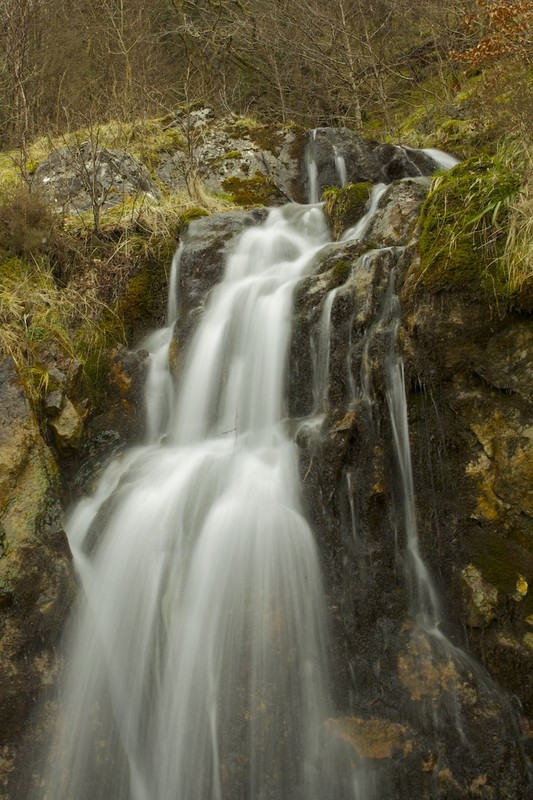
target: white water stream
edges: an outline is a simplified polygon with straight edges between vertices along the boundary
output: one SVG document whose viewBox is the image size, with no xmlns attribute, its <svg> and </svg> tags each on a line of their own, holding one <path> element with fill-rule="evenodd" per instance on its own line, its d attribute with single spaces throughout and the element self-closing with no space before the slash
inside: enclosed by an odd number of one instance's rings
<svg viewBox="0 0 533 800">
<path fill-rule="evenodd" d="M 315 254 L 329 239 L 321 207 L 292 205 L 271 211 L 264 225 L 244 231 L 228 259 L 223 282 L 213 290 L 207 310 L 191 344 L 180 389 L 176 396 L 167 364 L 177 300 L 170 298 L 168 325 L 143 343 L 152 351 L 146 396 L 149 442 L 108 467 L 94 497 L 80 502 L 68 522 L 69 539 L 84 596 L 63 696 L 64 728 L 54 750 L 61 755 L 49 769 L 46 798 L 66 800 L 218 800 L 237 797 L 259 800 L 351 798 L 358 782 L 342 756 L 342 744 L 323 730 L 330 710 L 322 580 L 313 536 L 300 510 L 296 451 L 284 430 L 284 380 L 293 288 L 298 280 L 310 272 Z M 180 251 L 172 264 L 171 295 L 177 287 Z"/>
</svg>

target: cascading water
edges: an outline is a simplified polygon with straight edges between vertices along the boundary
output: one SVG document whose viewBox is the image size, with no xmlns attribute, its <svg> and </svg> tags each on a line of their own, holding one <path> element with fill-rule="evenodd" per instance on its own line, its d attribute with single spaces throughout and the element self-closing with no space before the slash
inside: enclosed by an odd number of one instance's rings
<svg viewBox="0 0 533 800">
<path fill-rule="evenodd" d="M 305 154 L 306 167 L 308 187 L 307 194 L 309 203 L 316 204 L 320 199 L 320 194 L 318 182 L 318 169 L 315 156 L 316 129 L 312 129 L 310 136 L 310 140 L 306 149 Z"/>
<path fill-rule="evenodd" d="M 314 539 L 299 507 L 299 484 L 295 446 L 285 435 L 283 386 L 293 287 L 312 267 L 314 255 L 329 239 L 321 208 L 293 205 L 271 211 L 264 225 L 243 232 L 227 262 L 224 280 L 213 292 L 203 320 L 191 344 L 180 390 L 175 398 L 167 364 L 176 304 L 170 296 L 168 325 L 143 343 L 152 353 L 146 396 L 149 442 L 107 468 L 94 497 L 80 503 L 68 523 L 69 538 L 85 599 L 76 626 L 63 698 L 63 728 L 53 749 L 59 756 L 47 773 L 46 798 L 118 800 L 213 800 L 240 796 L 258 800 L 352 798 L 358 783 L 343 755 L 343 744 L 326 733 L 323 725 L 329 713 L 326 640 L 321 578 Z M 180 251 L 173 263 L 171 290 L 176 285 Z"/>
<path fill-rule="evenodd" d="M 379 203 L 387 188 L 387 184 L 379 183 L 373 186 L 368 203 L 368 207 L 365 213 L 357 223 L 343 234 L 341 238 L 342 241 L 356 241 L 362 239 L 366 233 L 370 225 L 378 207 Z"/>
<path fill-rule="evenodd" d="M 347 181 L 347 173 L 345 161 L 344 157 L 338 147 L 334 146 L 333 148 L 335 167 L 337 178 L 341 187 L 345 185 Z"/>
</svg>

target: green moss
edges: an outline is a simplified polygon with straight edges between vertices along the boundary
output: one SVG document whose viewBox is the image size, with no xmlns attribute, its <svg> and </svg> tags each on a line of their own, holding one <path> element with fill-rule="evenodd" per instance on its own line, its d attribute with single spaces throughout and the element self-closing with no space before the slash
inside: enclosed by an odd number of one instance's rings
<svg viewBox="0 0 533 800">
<path fill-rule="evenodd" d="M 151 122 L 146 122 L 135 131 L 132 138 L 132 143 L 129 149 L 133 155 L 137 156 L 152 171 L 156 168 L 161 160 L 161 156 L 166 153 L 172 154 L 185 147 L 185 141 L 180 131 L 174 127 L 164 127 L 163 121 L 155 120 Z"/>
<path fill-rule="evenodd" d="M 147 252 L 145 262 L 141 270 L 130 279 L 123 295 L 116 307 L 116 314 L 123 325 L 127 340 L 131 342 L 144 334 L 161 322 L 160 318 L 164 303 L 167 286 L 167 266 L 175 249 L 175 241 L 170 239 L 165 241 L 165 245 L 156 252 L 151 251 Z"/>
<path fill-rule="evenodd" d="M 324 191 L 323 196 L 325 213 L 331 228 L 333 236 L 337 239 L 348 229 L 354 225 L 363 215 L 372 187 L 370 182 L 351 183 L 341 188 L 332 187 Z"/>
<path fill-rule="evenodd" d="M 191 221 L 198 219 L 205 216 L 208 216 L 208 212 L 204 208 L 198 207 L 193 207 L 186 210 L 181 214 L 179 218 L 178 229 L 178 233 L 183 232 L 188 226 Z"/>
<path fill-rule="evenodd" d="M 509 204 L 519 191 L 520 179 L 508 170 L 497 158 L 473 158 L 456 166 L 450 172 L 436 177 L 420 213 L 420 264 L 416 276 L 429 290 L 454 289 L 465 289 L 476 293 L 481 291 L 498 301 L 509 302 L 509 292 L 502 257 L 505 245 Z"/>
<path fill-rule="evenodd" d="M 252 118 L 243 117 L 236 119 L 231 123 L 224 127 L 224 131 L 231 137 L 248 139 L 262 149 L 278 155 L 287 129 L 274 124 L 262 124 Z"/>
<path fill-rule="evenodd" d="M 254 176 L 243 178 L 235 176 L 226 178 L 222 183 L 222 188 L 224 192 L 230 195 L 231 201 L 241 206 L 270 205 L 274 204 L 283 200 L 283 196 L 271 179 L 257 171 Z"/>
<path fill-rule="evenodd" d="M 350 273 L 351 269 L 353 265 L 353 260 L 346 258 L 339 258 L 335 263 L 332 268 L 333 275 L 336 283 L 340 284 L 344 283 L 347 279 Z"/>
</svg>

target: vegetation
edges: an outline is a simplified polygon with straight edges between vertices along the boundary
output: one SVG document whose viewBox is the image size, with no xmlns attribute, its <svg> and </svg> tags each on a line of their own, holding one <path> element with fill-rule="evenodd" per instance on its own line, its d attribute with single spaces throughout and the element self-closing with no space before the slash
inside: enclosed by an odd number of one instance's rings
<svg viewBox="0 0 533 800">
<path fill-rule="evenodd" d="M 202 128 L 194 125 L 190 112 L 210 104 L 217 116 L 225 115 L 228 136 L 247 139 L 275 153 L 280 149 L 279 130 L 271 122 L 284 121 L 299 131 L 302 125 L 347 125 L 367 135 L 449 150 L 468 160 L 447 175 L 437 176 L 422 213 L 421 264 L 416 278 L 431 290 L 459 287 L 484 294 L 499 307 L 533 311 L 533 178 L 531 134 L 533 115 L 532 0 L 453 0 L 450 4 L 383 0 L 370 6 L 358 0 L 334 0 L 326 7 L 317 0 L 290 5 L 267 0 L 157 0 L 149 5 L 139 0 L 74 0 L 66 18 L 60 0 L 6 0 L 0 11 L 0 231 L 0 353 L 12 356 L 37 400 L 47 381 L 47 359 L 54 352 L 83 361 L 87 383 L 98 385 L 106 346 L 134 336 L 140 314 L 157 315 L 155 298 L 163 284 L 175 240 L 192 219 L 235 203 L 246 206 L 282 199 L 274 183 L 259 173 L 227 178 L 223 185 L 225 199 L 209 197 L 199 181 L 197 148 L 202 142 Z M 162 200 L 124 197 L 111 209 L 94 191 L 92 212 L 57 215 L 32 188 L 31 177 L 53 147 L 78 148 L 88 140 L 93 148 L 123 148 L 146 164 L 154 180 L 161 156 L 181 151 L 184 193 L 163 193 Z M 325 206 L 335 238 L 362 215 L 370 187 L 362 184 L 325 192 Z M 223 161 L 241 156 L 238 149 L 227 149 Z"/>
<path fill-rule="evenodd" d="M 225 193 L 227 193 L 232 202 L 242 206 L 265 205 L 269 205 L 276 201 L 283 201 L 284 198 L 271 179 L 256 171 L 255 176 L 242 178 L 238 177 L 229 177 L 223 180 L 222 187 Z"/>
<path fill-rule="evenodd" d="M 489 303 L 503 313 L 512 308 L 528 312 L 533 311 L 533 241 L 531 155 L 516 146 L 493 157 L 484 156 L 470 159 L 456 166 L 448 173 L 435 177 L 420 216 L 420 263 L 416 270 L 416 279 L 430 290 L 459 289 L 486 296 Z M 524 173 L 524 163 L 530 164 Z"/>
<path fill-rule="evenodd" d="M 22 154 L 39 133 L 67 133 L 96 122 L 118 119 L 130 122 L 162 116 L 180 104 L 189 109 L 208 104 L 219 117 L 233 111 L 240 118 L 251 118 L 257 137 L 270 136 L 261 121 L 296 122 L 305 126 L 345 124 L 361 131 L 374 122 L 391 134 L 397 134 L 395 105 L 403 103 L 407 95 L 418 91 L 426 101 L 439 97 L 449 101 L 475 56 L 516 57 L 523 63 L 530 46 L 531 3 L 523 0 L 452 0 L 445 4 L 432 0 L 380 0 L 369 5 L 361 0 L 302 0 L 298 3 L 280 3 L 275 0 L 165 0 L 72 0 L 67 16 L 61 0 L 4 0 L 0 17 L 0 144 L 20 147 Z M 450 65 L 449 52 L 457 56 L 453 69 Z"/>
<path fill-rule="evenodd" d="M 44 260 L 31 262 L 13 257 L 7 259 L 2 258 L 2 280 L 0 286 L 0 355 L 12 358 L 25 384 L 30 398 L 36 406 L 46 392 L 55 387 L 52 367 L 73 359 L 86 365 L 87 391 L 93 389 L 100 376 L 105 350 L 122 339 L 122 330 L 119 320 L 105 307 L 94 293 L 82 293 L 71 287 L 59 287 Z M 107 313 L 107 325 L 101 324 Z"/>
</svg>

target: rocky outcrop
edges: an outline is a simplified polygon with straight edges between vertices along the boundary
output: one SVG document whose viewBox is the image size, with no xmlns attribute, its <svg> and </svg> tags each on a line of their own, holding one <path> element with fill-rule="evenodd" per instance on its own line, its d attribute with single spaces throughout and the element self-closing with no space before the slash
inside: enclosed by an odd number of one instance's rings
<svg viewBox="0 0 533 800">
<path fill-rule="evenodd" d="M 533 479 L 532 407 L 529 374 L 533 353 L 530 324 L 525 317 L 488 315 L 485 303 L 464 297 L 459 291 L 434 294 L 405 292 L 405 343 L 408 367 L 417 388 L 417 396 L 412 395 L 414 408 L 426 407 L 425 421 L 417 413 L 412 423 L 417 468 L 421 514 L 430 513 L 430 507 L 443 509 L 432 529 L 443 555 L 437 568 L 447 586 L 451 613 L 468 626 L 470 644 L 500 684 L 518 700 L 527 718 L 533 714 L 533 646 L 532 635 L 533 594 L 530 588 L 533 575 L 533 508 L 531 487 Z M 441 466 L 431 465 L 437 480 L 430 500 L 423 476 L 427 472 L 428 452 L 436 458 L 435 449 L 446 454 Z"/>
<path fill-rule="evenodd" d="M 0 364 L 0 673 L 2 677 L 0 684 L 0 794 L 4 795 L 8 781 L 13 781 L 12 768 L 23 769 L 20 761 L 16 761 L 17 751 L 22 745 L 30 714 L 34 711 L 39 693 L 52 687 L 56 683 L 59 667 L 56 646 L 73 595 L 73 585 L 69 553 L 61 523 L 61 500 L 57 470 L 52 454 L 44 442 L 13 364 L 8 360 Z M 38 736 L 45 736 L 47 731 L 41 728 Z"/>
<path fill-rule="evenodd" d="M 170 126 L 180 133 L 186 145 L 172 152 L 163 153 L 156 170 L 158 178 L 171 190 L 186 189 L 193 174 L 198 177 L 209 191 L 226 193 L 235 197 L 236 202 L 244 204 L 256 203 L 264 205 L 303 199 L 296 180 L 299 158 L 303 144 L 303 132 L 295 128 L 270 124 L 261 124 L 249 119 L 233 117 L 217 121 L 213 120 L 210 108 L 188 114 L 178 115 Z"/>
<path fill-rule="evenodd" d="M 456 292 L 429 293 L 412 285 L 417 263 L 417 217 L 428 183 L 415 178 L 392 183 L 362 241 L 334 243 L 321 253 L 316 272 L 298 286 L 288 375 L 290 415 L 300 451 L 303 495 L 323 556 L 334 646 L 332 655 L 340 714 L 327 724 L 329 732 L 349 743 L 383 796 L 433 798 L 528 797 L 527 752 L 530 745 L 532 672 L 530 586 L 532 573 L 531 482 L 531 401 L 529 392 L 530 326 L 524 317 L 490 315 L 486 303 Z M 386 367 L 399 349 L 403 357 L 420 552 L 442 604 L 439 637 L 418 621 L 417 586 L 409 566 L 403 481 L 398 465 L 390 407 L 391 386 Z M 327 330 L 328 382 L 323 388 L 316 355 L 322 353 Z"/>
</svg>

